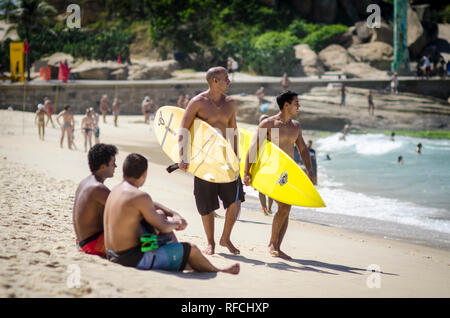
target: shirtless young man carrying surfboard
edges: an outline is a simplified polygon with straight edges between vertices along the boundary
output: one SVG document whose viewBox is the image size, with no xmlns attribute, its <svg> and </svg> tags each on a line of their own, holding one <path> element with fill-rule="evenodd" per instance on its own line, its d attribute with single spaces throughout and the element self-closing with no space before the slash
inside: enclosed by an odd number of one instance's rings
<svg viewBox="0 0 450 318">
<path fill-rule="evenodd" d="M 226 69 L 222 67 L 213 67 L 208 70 L 206 74 L 206 79 L 210 89 L 199 94 L 191 99 L 188 104 L 181 123 L 182 130 L 188 131 L 194 120 L 197 117 L 208 123 L 225 137 L 227 136 L 226 131 L 231 128 L 235 130 L 234 139 L 232 143 L 234 151 L 237 156 L 238 135 L 236 121 L 236 110 L 233 99 L 226 95 L 230 82 Z M 240 210 L 240 204 L 245 200 L 244 196 L 242 183 L 239 177 L 235 182 L 227 183 L 213 183 L 195 177 L 194 182 L 194 194 L 198 211 L 202 217 L 202 221 L 208 242 L 208 246 L 204 253 L 210 255 L 214 254 L 215 249 L 214 230 L 214 211 L 220 207 L 218 197 L 220 197 L 226 212 L 224 228 L 219 244 L 227 248 L 232 254 L 239 254 L 240 252 L 232 243 L 230 239 L 231 232 L 236 219 L 236 212 Z M 188 164 L 183 159 L 183 150 L 187 148 L 187 138 L 183 138 L 183 134 L 180 132 L 179 139 L 180 153 L 179 168 L 185 171 Z M 238 199 L 237 196 L 237 191 L 239 191 Z"/>
<path fill-rule="evenodd" d="M 256 161 L 254 157 L 250 157 L 251 154 L 256 155 L 256 146 L 261 144 L 266 138 L 277 145 L 293 159 L 294 153 L 294 143 L 299 148 L 302 160 L 306 167 L 308 176 L 315 185 L 315 177 L 313 173 L 312 168 L 309 151 L 303 139 L 300 123 L 292 118 L 297 115 L 300 106 L 297 93 L 290 91 L 286 91 L 277 96 L 277 103 L 280 109 L 279 113 L 260 122 L 258 130 L 255 134 L 246 157 L 244 176 L 244 181 L 247 186 L 251 185 L 252 179 L 250 172 L 251 165 Z M 273 218 L 272 231 L 269 246 L 269 251 L 272 256 L 288 259 L 291 258 L 279 249 L 287 229 L 291 205 L 277 201 L 278 211 Z"/>
</svg>

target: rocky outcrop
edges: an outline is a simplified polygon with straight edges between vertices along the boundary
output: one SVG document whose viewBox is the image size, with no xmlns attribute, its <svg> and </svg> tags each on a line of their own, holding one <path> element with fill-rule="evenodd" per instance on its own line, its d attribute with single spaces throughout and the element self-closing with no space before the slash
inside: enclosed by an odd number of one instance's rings
<svg viewBox="0 0 450 318">
<path fill-rule="evenodd" d="M 79 65 L 71 70 L 71 72 L 75 79 L 105 80 L 117 79 L 113 73 L 121 69 L 127 68 L 127 65 L 123 64 L 118 64 L 117 62 L 107 61 L 109 62 L 91 61 L 84 61 Z"/>
<path fill-rule="evenodd" d="M 300 60 L 301 67 L 303 72 L 306 76 L 315 76 L 323 74 L 325 70 L 321 61 L 316 53 L 312 50 L 310 48 L 307 44 L 299 44 L 294 47 L 296 56 L 296 58 Z"/>
<path fill-rule="evenodd" d="M 355 45 L 349 48 L 348 51 L 354 58 L 358 62 L 367 63 L 371 66 L 376 68 L 380 70 L 390 70 L 393 57 L 393 50 L 392 46 L 386 43 L 380 42 L 371 42 L 367 43 Z"/>
<path fill-rule="evenodd" d="M 387 76 L 386 72 L 385 71 L 381 71 L 375 68 L 370 66 L 369 64 L 360 62 L 353 62 L 346 64 L 339 69 L 342 72 L 348 76 L 346 77 L 367 78 L 382 78 Z"/>
<path fill-rule="evenodd" d="M 143 63 L 136 63 L 129 67 L 129 73 L 128 80 L 141 80 L 162 79 L 166 79 L 171 77 L 173 71 L 180 67 L 178 62 L 174 60 L 168 60 L 166 61 L 153 62 Z"/>
<path fill-rule="evenodd" d="M 383 22 L 382 22 L 380 26 L 380 28 L 372 28 L 372 36 L 370 41 L 373 42 L 383 42 L 388 44 L 393 45 L 393 28 L 389 25 Z"/>
<path fill-rule="evenodd" d="M 340 70 L 349 63 L 355 62 L 354 58 L 350 56 L 346 49 L 340 45 L 332 44 L 327 47 L 319 52 L 319 56 L 322 62 L 327 68 L 329 70 L 333 71 Z"/>
</svg>

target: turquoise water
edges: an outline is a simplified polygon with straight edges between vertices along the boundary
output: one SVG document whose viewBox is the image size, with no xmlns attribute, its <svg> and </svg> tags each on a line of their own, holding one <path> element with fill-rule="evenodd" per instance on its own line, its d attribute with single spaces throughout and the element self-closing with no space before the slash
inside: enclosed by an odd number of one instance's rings
<svg viewBox="0 0 450 318">
<path fill-rule="evenodd" d="M 318 159 L 318 190 L 327 206 L 319 209 L 293 207 L 291 216 L 298 219 L 347 228 L 389 237 L 393 237 L 450 249 L 450 140 L 431 140 L 408 137 L 396 136 L 394 141 L 390 141 L 388 136 L 380 134 L 348 135 L 345 141 L 339 139 L 338 133 L 316 141 L 313 147 L 316 151 Z M 423 143 L 422 154 L 416 154 L 415 149 L 418 143 Z M 399 156 L 403 157 L 403 165 L 398 164 L 397 160 Z M 331 160 L 324 159 L 328 153 Z"/>
</svg>

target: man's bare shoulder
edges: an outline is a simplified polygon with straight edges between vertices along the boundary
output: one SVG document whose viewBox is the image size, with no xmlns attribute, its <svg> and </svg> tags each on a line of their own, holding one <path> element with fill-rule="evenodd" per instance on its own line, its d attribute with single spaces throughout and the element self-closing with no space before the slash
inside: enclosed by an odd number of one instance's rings
<svg viewBox="0 0 450 318">
<path fill-rule="evenodd" d="M 275 125 L 276 120 L 277 122 L 277 117 L 276 115 L 267 118 L 260 122 L 259 127 L 262 128 L 273 128 Z"/>
</svg>

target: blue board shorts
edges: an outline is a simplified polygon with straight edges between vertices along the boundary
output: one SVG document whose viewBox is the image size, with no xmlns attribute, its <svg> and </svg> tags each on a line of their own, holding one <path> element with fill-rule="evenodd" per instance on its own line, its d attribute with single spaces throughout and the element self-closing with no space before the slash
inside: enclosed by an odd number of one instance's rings
<svg viewBox="0 0 450 318">
<path fill-rule="evenodd" d="M 190 255 L 191 247 L 189 243 L 180 243 L 177 242 L 164 245 L 155 250 L 150 251 L 143 253 L 140 246 L 137 246 L 127 250 L 119 252 L 116 252 L 106 248 L 106 256 L 108 260 L 125 266 L 134 267 L 141 270 L 156 270 L 179 271 L 183 271 L 185 268 Z"/>
<path fill-rule="evenodd" d="M 180 271 L 184 270 L 190 250 L 190 245 L 181 243 L 172 243 L 163 246 L 155 250 L 151 251 L 145 252 L 140 262 L 135 268 L 143 270 L 149 270 L 151 269 L 156 270 Z M 186 246 L 188 247 L 189 251 L 186 251 Z"/>
</svg>

